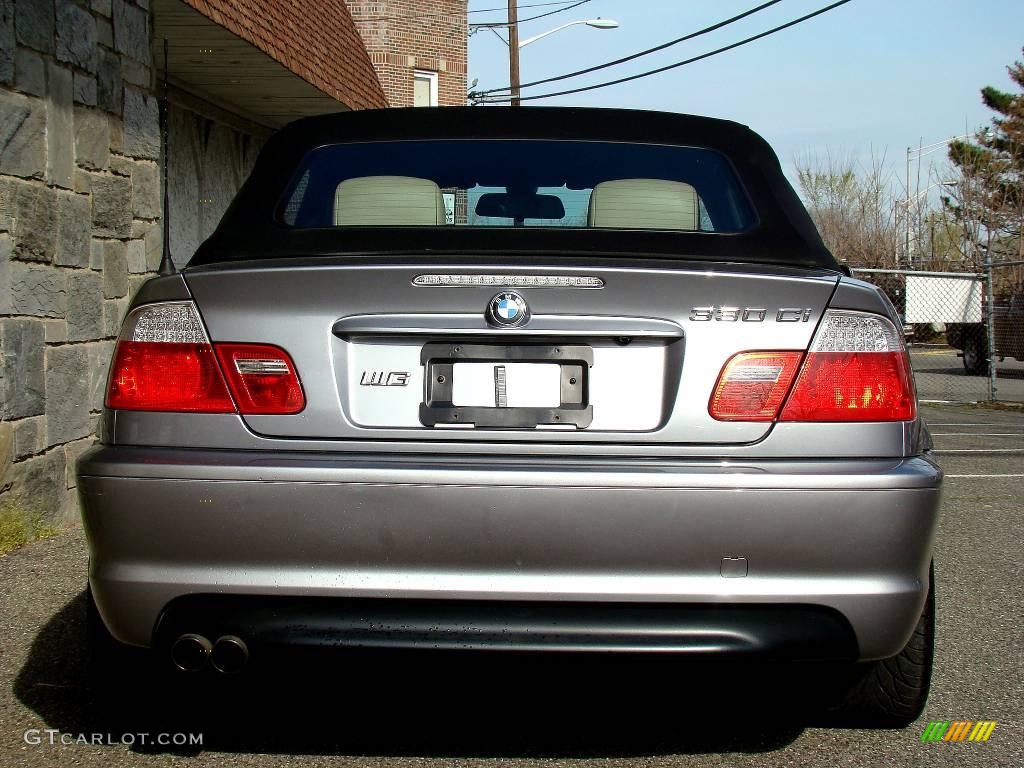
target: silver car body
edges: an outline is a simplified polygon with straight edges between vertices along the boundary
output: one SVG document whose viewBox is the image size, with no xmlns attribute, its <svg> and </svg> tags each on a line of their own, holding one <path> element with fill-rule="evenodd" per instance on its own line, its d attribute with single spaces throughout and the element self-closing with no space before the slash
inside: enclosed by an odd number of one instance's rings
<svg viewBox="0 0 1024 768">
<path fill-rule="evenodd" d="M 307 406 L 295 415 L 188 414 L 107 409 L 103 416 L 103 443 L 80 460 L 79 486 L 90 549 L 90 585 L 103 620 L 117 640 L 139 646 L 159 645 L 159 626 L 169 607 L 191 597 L 314 600 L 351 629 L 359 605 L 489 606 L 540 606 L 544 618 L 497 639 L 464 615 L 452 647 L 774 652 L 772 635 L 794 607 L 821 610 L 849 629 L 854 644 L 836 655 L 875 660 L 896 655 L 909 639 L 925 600 L 942 473 L 928 455 L 930 443 L 922 421 L 847 423 L 727 422 L 710 418 L 707 405 L 719 371 L 736 352 L 758 349 L 807 349 L 826 310 L 854 310 L 900 321 L 877 289 L 827 268 L 686 260 L 528 259 L 509 268 L 493 259 L 419 255 L 376 260 L 324 256 L 205 265 L 148 282 L 134 299 L 133 308 L 164 302 L 195 302 L 210 340 L 272 344 L 287 349 L 301 375 Z M 419 419 L 425 384 L 421 348 L 435 339 L 487 343 L 585 344 L 593 350 L 590 392 L 594 422 L 583 430 L 554 425 L 529 429 L 427 427 Z M 426 622 L 416 636 L 336 629 L 346 644 L 446 646 L 445 633 Z M 530 320 L 521 328 L 495 328 L 484 319 L 487 305 L 501 289 L 514 289 L 529 303 Z M 515 277 L 599 277 L 601 287 L 538 287 Z M 559 605 L 589 617 L 584 628 L 551 631 Z M 669 632 L 648 615 L 631 620 L 630 605 L 685 617 Z M 424 275 L 487 276 L 479 285 L 432 284 Z M 750 322 L 721 321 L 720 309 L 755 309 Z M 798 643 L 804 614 L 797 613 L 781 645 Z M 714 618 L 733 606 L 752 622 Z"/>
</svg>

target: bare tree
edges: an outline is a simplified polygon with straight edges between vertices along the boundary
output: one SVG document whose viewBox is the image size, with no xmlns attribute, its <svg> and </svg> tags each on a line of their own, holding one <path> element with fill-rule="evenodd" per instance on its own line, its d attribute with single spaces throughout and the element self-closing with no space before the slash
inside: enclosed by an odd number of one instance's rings
<svg viewBox="0 0 1024 768">
<path fill-rule="evenodd" d="M 804 155 L 795 161 L 800 190 L 805 203 L 824 241 L 837 259 L 853 267 L 882 268 L 896 266 L 905 206 L 901 207 L 895 191 L 895 179 L 884 168 L 884 157 L 872 153 L 869 165 L 859 164 L 850 156 L 835 156 L 827 152 L 824 156 Z"/>
</svg>

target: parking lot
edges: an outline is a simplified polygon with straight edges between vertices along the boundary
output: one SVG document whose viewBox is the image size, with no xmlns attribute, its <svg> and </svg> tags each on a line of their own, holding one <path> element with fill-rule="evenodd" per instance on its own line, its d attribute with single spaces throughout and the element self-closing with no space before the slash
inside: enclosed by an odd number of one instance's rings
<svg viewBox="0 0 1024 768">
<path fill-rule="evenodd" d="M 964 402 L 989 400 L 989 376 L 969 375 L 965 372 L 957 350 L 937 343 L 911 347 L 911 356 L 919 397 L 925 400 Z M 1024 401 L 1024 364 L 1013 359 L 997 360 L 997 399 L 1018 402 Z"/>
<path fill-rule="evenodd" d="M 932 693 L 923 721 L 903 730 L 861 730 L 830 723 L 808 693 L 816 682 L 815 671 L 795 668 L 754 675 L 739 667 L 679 667 L 660 659 L 635 661 L 444 657 L 356 658 L 321 673 L 291 668 L 239 688 L 171 692 L 146 683 L 108 710 L 97 706 L 97 690 L 86 682 L 83 660 L 85 547 L 80 531 L 72 531 L 0 558 L 0 764 L 110 766 L 177 764 L 188 754 L 194 764 L 272 765 L 551 765 L 826 766 L 1018 766 L 1024 764 L 1024 686 L 1021 648 L 1024 641 L 1024 582 L 1021 561 L 1021 484 L 1024 479 L 1024 412 L 965 406 L 925 407 L 947 478 L 944 513 L 937 549 L 938 644 Z M 45 728 L 73 738 L 101 733 L 107 742 L 128 734 L 203 733 L 203 746 L 187 748 L 49 743 Z M 922 743 L 919 738 L 928 720 L 995 720 L 998 724 L 987 743 Z M 38 729 L 39 744 L 26 743 L 25 730 Z"/>
</svg>

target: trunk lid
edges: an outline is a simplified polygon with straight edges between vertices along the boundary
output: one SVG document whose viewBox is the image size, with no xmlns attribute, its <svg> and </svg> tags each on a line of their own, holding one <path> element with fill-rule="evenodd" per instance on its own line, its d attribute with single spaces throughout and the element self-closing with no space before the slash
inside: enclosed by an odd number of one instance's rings
<svg viewBox="0 0 1024 768">
<path fill-rule="evenodd" d="M 256 434 L 284 438 L 491 441 L 735 444 L 760 440 L 772 424 L 715 421 L 708 413 L 708 402 L 723 365 L 734 353 L 753 350 L 805 350 L 839 278 L 827 270 L 762 265 L 621 263 L 590 268 L 564 264 L 494 269 L 494 264 L 455 265 L 439 260 L 396 263 L 314 259 L 193 269 L 184 274 L 213 342 L 271 343 L 289 351 L 306 395 L 306 409 L 295 415 L 246 415 L 245 422 Z M 511 287 L 528 304 L 526 324 L 497 327 L 484 316 L 493 301 Z M 577 278 L 599 278 L 602 287 L 574 287 L 596 281 Z M 573 284 L 536 286 L 539 280 Z"/>
</svg>

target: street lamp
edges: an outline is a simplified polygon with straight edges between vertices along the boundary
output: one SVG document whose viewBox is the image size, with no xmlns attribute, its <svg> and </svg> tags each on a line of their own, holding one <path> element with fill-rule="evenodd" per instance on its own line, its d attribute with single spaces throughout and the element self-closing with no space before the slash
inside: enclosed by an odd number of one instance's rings
<svg viewBox="0 0 1024 768">
<path fill-rule="evenodd" d="M 922 157 L 940 150 L 954 142 L 973 138 L 973 134 L 965 134 L 916 148 L 908 146 L 906 150 L 906 199 L 902 201 L 905 208 L 905 249 L 907 264 L 911 267 L 911 207 L 936 186 L 951 184 L 948 182 L 942 182 L 931 186 L 911 199 L 911 164 L 913 159 L 917 159 L 919 166 Z M 897 259 L 896 268 L 900 269 L 899 256 L 897 251 Z"/>
<path fill-rule="evenodd" d="M 906 149 L 906 178 L 907 198 L 909 201 L 910 195 L 910 185 L 911 163 L 914 158 L 920 163 L 920 159 L 926 155 L 933 153 L 940 150 L 954 142 L 973 138 L 973 134 L 964 134 L 966 135 L 957 136 L 914 149 L 909 146 Z"/>
<path fill-rule="evenodd" d="M 912 197 L 908 193 L 908 197 L 904 200 L 897 202 L 905 208 L 905 244 L 907 267 L 912 269 L 913 263 L 911 244 L 913 239 L 911 231 L 912 224 L 911 219 L 911 207 L 919 206 L 920 202 L 934 189 L 941 187 L 949 188 L 958 186 L 959 182 L 954 180 L 935 182 Z M 900 269 L 898 250 L 896 268 Z"/>
<path fill-rule="evenodd" d="M 519 49 L 541 38 L 571 26 L 582 24 L 598 29 L 613 29 L 618 27 L 618 22 L 607 19 L 595 19 L 574 21 L 519 42 L 517 11 L 517 0 L 508 0 L 508 23 L 509 37 L 507 42 L 510 52 L 510 106 L 520 106 L 520 64 Z"/>
<path fill-rule="evenodd" d="M 908 205 L 916 204 L 928 194 L 932 190 L 939 187 L 954 187 L 959 185 L 958 181 L 950 180 L 937 182 L 931 185 L 917 194 L 912 199 L 901 201 L 904 205 L 910 206 Z"/>
<path fill-rule="evenodd" d="M 911 249 L 911 243 L 920 240 L 920 231 L 915 238 L 911 233 L 911 207 L 917 205 L 934 189 L 942 187 L 949 188 L 958 186 L 960 182 L 953 180 L 947 181 L 940 181 L 932 184 L 911 198 L 896 201 L 896 205 L 905 209 L 906 225 L 906 254 L 908 268 L 913 268 L 913 261 Z M 897 249 L 896 260 L 896 269 L 900 268 L 899 254 Z"/>
<path fill-rule="evenodd" d="M 910 216 L 911 205 L 918 202 L 927 192 L 937 186 L 954 186 L 955 182 L 942 182 L 932 185 L 912 199 L 910 192 L 911 163 L 913 159 L 917 159 L 920 175 L 920 161 L 922 157 L 940 150 L 952 143 L 958 141 L 973 139 L 975 134 L 968 133 L 916 148 L 906 147 L 906 183 L 907 197 L 903 202 L 906 209 L 906 224 L 905 247 L 908 264 L 910 264 L 911 223 Z M 991 136 L 991 128 L 987 128 L 982 131 L 982 135 L 986 137 Z M 899 268 L 899 257 L 897 253 L 897 268 Z"/>
<path fill-rule="evenodd" d="M 567 23 L 519 42 L 518 47 L 521 48 L 542 38 L 574 25 L 586 25 L 593 28 L 605 30 L 608 29 L 616 29 L 619 25 L 616 20 L 596 18 L 598 19 L 580 20 Z"/>
</svg>

